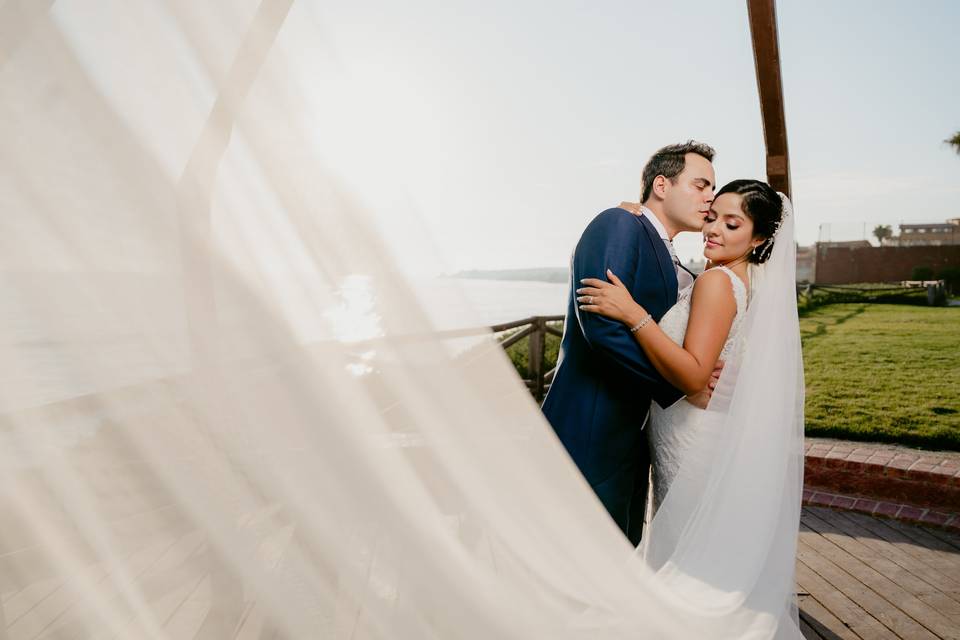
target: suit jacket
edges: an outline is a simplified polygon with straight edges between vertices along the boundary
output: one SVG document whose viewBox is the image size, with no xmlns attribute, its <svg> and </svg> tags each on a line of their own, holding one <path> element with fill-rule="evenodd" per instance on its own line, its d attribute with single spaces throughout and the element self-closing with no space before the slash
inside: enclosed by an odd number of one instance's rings
<svg viewBox="0 0 960 640">
<path fill-rule="evenodd" d="M 575 290 L 583 277 L 606 278 L 606 268 L 613 270 L 635 298 L 657 321 L 677 301 L 677 278 L 670 255 L 650 221 L 618 207 L 601 212 L 587 227 L 577 245 L 571 261 L 571 287 L 557 370 L 542 408 L 562 443 L 621 529 L 635 542 L 639 542 L 649 466 L 646 439 L 641 430 L 652 399 L 667 407 L 684 396 L 662 378 L 624 325 L 599 315 L 579 311 Z"/>
</svg>

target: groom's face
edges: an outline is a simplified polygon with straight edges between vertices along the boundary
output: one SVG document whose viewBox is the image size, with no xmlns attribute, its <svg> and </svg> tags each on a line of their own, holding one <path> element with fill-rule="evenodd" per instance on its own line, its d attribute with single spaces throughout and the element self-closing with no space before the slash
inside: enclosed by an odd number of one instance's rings
<svg viewBox="0 0 960 640">
<path fill-rule="evenodd" d="M 713 166 L 710 161 L 696 153 L 688 153 L 685 157 L 685 165 L 683 171 L 672 181 L 667 181 L 664 197 L 665 210 L 678 228 L 684 231 L 700 231 L 713 199 L 716 182 Z"/>
</svg>

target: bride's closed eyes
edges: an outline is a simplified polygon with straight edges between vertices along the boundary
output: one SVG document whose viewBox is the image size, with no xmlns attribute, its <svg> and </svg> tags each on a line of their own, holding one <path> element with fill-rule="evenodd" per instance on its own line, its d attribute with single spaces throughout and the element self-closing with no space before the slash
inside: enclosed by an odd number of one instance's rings
<svg viewBox="0 0 960 640">
<path fill-rule="evenodd" d="M 710 223 L 714 222 L 717 218 L 716 212 L 711 211 L 706 214 L 704 218 L 704 223 Z M 735 230 L 739 228 L 739 225 L 734 225 L 727 223 L 726 225 L 729 230 Z"/>
</svg>

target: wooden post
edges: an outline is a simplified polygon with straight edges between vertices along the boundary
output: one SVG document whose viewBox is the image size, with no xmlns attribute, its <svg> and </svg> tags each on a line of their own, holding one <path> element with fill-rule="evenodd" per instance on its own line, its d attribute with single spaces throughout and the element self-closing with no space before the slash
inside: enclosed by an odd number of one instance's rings
<svg viewBox="0 0 960 640">
<path fill-rule="evenodd" d="M 767 179 L 773 188 L 789 196 L 791 192 L 789 160 L 787 140 L 775 4 L 775 0 L 747 0 L 748 11 L 760 102 L 766 152 Z"/>
<path fill-rule="evenodd" d="M 543 365 L 545 350 L 546 320 L 542 317 L 537 317 L 532 319 L 533 330 L 529 337 L 528 367 L 533 385 L 533 394 L 537 402 L 542 402 L 544 394 L 544 376 Z"/>
</svg>

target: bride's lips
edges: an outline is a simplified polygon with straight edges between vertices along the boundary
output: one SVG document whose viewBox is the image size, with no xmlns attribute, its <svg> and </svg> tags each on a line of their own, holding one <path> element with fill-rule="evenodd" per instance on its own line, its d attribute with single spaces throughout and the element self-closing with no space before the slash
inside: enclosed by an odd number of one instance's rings
<svg viewBox="0 0 960 640">
<path fill-rule="evenodd" d="M 708 239 L 705 242 L 707 248 L 712 248 L 721 246 L 721 245 Z"/>
</svg>

